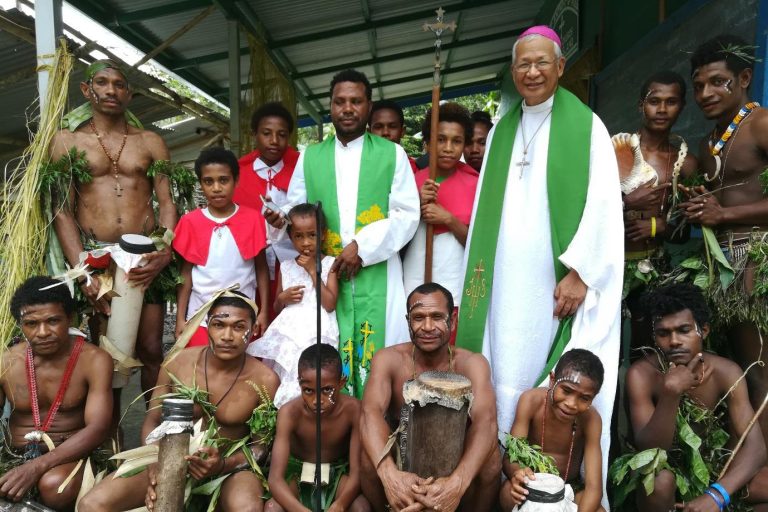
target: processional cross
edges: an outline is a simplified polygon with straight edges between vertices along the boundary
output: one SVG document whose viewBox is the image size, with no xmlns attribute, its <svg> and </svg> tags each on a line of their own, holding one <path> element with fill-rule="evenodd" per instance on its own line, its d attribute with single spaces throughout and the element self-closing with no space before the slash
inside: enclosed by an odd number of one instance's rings
<svg viewBox="0 0 768 512">
<path fill-rule="evenodd" d="M 436 23 L 423 23 L 423 30 L 433 32 L 435 36 L 435 53 L 432 94 L 431 119 L 431 131 L 429 145 L 429 178 L 435 181 L 437 172 L 437 140 L 439 121 L 439 111 L 441 71 L 441 57 L 442 35 L 446 30 L 455 31 L 457 26 L 454 20 L 449 23 L 444 22 L 445 10 L 441 7 L 436 10 Z M 433 224 L 428 224 L 426 235 L 424 282 L 432 282 L 432 263 L 434 228 Z"/>
</svg>

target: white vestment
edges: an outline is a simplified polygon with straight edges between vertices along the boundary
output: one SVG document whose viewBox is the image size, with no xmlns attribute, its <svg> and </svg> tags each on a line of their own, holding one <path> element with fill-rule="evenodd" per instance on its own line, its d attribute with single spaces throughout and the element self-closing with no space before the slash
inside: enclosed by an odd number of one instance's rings
<svg viewBox="0 0 768 512">
<path fill-rule="evenodd" d="M 483 352 L 491 364 L 496 395 L 500 436 L 510 431 L 519 397 L 524 391 L 544 383 L 535 381 L 543 370 L 558 327 L 558 320 L 553 314 L 556 302 L 554 295 L 556 285 L 553 261 L 547 187 L 547 161 L 553 97 L 543 103 L 530 107 L 523 105 L 521 124 L 516 131 L 501 217 L 489 309 L 484 333 Z M 623 228 L 621 199 L 616 158 L 608 132 L 599 118 L 593 114 L 587 198 L 579 228 L 560 260 L 568 269 L 575 269 L 588 288 L 584 302 L 578 309 L 573 321 L 571 339 L 565 349 L 582 348 L 592 351 L 601 359 L 605 372 L 603 385 L 593 404 L 602 417 L 603 483 L 607 472 L 611 417 L 616 387 L 620 346 L 620 309 L 623 278 Z M 488 145 L 475 200 L 475 212 L 479 201 L 487 160 L 493 143 L 508 144 L 513 141 L 495 141 L 495 126 L 488 135 Z M 523 158 L 523 128 L 529 145 L 522 177 L 518 164 Z M 470 228 L 468 247 L 475 227 Z"/>
<path fill-rule="evenodd" d="M 335 163 L 338 205 L 340 220 L 340 234 L 343 248 L 355 240 L 358 246 L 358 255 L 366 267 L 383 261 L 387 261 L 387 301 L 385 335 L 386 346 L 409 341 L 410 336 L 406 319 L 406 299 L 403 286 L 403 275 L 399 252 L 413 237 L 420 219 L 420 201 L 413 174 L 407 155 L 401 147 L 395 144 L 395 169 L 389 201 L 387 218 L 368 224 L 355 234 L 358 187 L 361 172 L 360 165 L 363 148 L 363 136 L 344 145 L 335 138 Z M 303 165 L 305 153 L 301 153 L 288 189 L 288 207 L 307 201 L 307 196 Z M 365 179 L 365 169 L 361 178 Z"/>
</svg>

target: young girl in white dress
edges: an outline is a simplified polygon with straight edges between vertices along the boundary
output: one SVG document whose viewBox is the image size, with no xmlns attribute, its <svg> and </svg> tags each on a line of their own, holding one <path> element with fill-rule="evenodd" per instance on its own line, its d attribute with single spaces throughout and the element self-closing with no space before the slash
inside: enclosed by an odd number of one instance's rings
<svg viewBox="0 0 768 512">
<path fill-rule="evenodd" d="M 320 218 L 322 225 L 316 226 L 316 206 L 304 203 L 293 207 L 288 214 L 289 223 L 287 230 L 294 247 L 299 254 L 295 259 L 281 262 L 273 308 L 278 315 L 268 328 L 263 337 L 252 343 L 246 351 L 250 354 L 261 359 L 279 375 L 281 383 L 274 400 L 277 407 L 300 395 L 297 365 L 299 357 L 303 350 L 316 342 L 316 258 L 317 236 L 324 237 L 324 219 Z M 329 273 L 335 258 L 328 256 L 323 256 L 320 288 L 321 298 L 321 341 L 338 347 L 339 333 L 335 312 L 338 286 L 336 273 Z"/>
</svg>

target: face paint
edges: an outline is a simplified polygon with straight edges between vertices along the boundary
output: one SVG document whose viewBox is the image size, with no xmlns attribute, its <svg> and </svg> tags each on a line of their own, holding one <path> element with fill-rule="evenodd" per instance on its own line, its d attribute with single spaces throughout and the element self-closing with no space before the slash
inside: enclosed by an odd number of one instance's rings
<svg viewBox="0 0 768 512">
<path fill-rule="evenodd" d="M 419 301 L 415 301 L 408 309 L 408 313 L 410 314 L 410 313 L 414 308 L 423 306 L 423 303 Z"/>
<path fill-rule="evenodd" d="M 334 391 L 336 390 L 332 390 L 329 394 L 328 400 L 331 405 L 335 405 L 334 395 Z"/>
<path fill-rule="evenodd" d="M 228 318 L 230 315 L 227 313 L 218 313 L 216 314 L 210 315 L 209 319 L 213 319 Z"/>
<path fill-rule="evenodd" d="M 703 334 L 697 322 L 696 324 L 695 322 L 694 327 L 696 332 L 698 336 L 702 339 L 703 339 Z"/>
<path fill-rule="evenodd" d="M 733 92 L 731 85 L 732 85 L 732 79 L 728 79 L 723 85 L 724 89 L 730 94 L 734 93 Z"/>
<path fill-rule="evenodd" d="M 92 79 L 88 81 L 89 89 L 91 95 L 94 99 L 94 103 L 98 104 L 100 103 L 100 99 L 93 87 L 92 80 Z"/>
<path fill-rule="evenodd" d="M 249 328 L 243 335 L 243 343 L 246 344 L 248 343 L 249 337 L 251 332 Z"/>
</svg>

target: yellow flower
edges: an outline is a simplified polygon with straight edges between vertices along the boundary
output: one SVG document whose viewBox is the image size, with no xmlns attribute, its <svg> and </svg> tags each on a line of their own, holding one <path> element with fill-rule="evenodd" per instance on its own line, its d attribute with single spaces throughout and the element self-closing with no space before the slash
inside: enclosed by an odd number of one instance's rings
<svg viewBox="0 0 768 512">
<path fill-rule="evenodd" d="M 323 254 L 330 256 L 338 256 L 342 251 L 341 238 L 339 234 L 332 231 L 326 228 L 325 238 L 323 242 Z"/>
<path fill-rule="evenodd" d="M 378 205 L 374 204 L 371 208 L 359 214 L 357 218 L 358 221 L 361 226 L 364 226 L 383 219 L 386 218 L 381 209 Z"/>
</svg>

